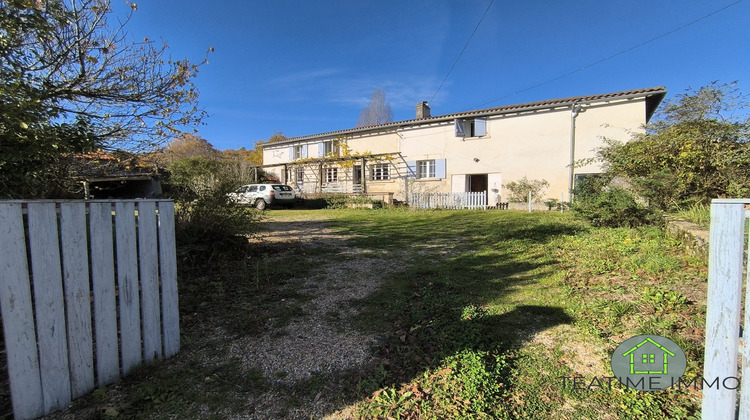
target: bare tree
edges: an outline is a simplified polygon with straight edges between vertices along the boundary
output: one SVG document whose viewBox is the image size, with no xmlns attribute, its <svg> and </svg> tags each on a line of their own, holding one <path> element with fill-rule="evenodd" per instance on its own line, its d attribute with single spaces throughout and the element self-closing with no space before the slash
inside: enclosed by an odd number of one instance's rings
<svg viewBox="0 0 750 420">
<path fill-rule="evenodd" d="M 187 60 L 172 60 L 167 54 L 167 45 L 146 39 L 135 40 L 124 30 L 130 16 L 109 25 L 107 18 L 112 14 L 108 0 L 0 0 L 0 196 L 11 197 L 50 196 L 49 185 L 64 177 L 61 157 L 99 148 L 141 150 L 153 148 L 199 124 L 206 113 L 197 104 L 198 92 L 193 82 L 201 63 L 195 64 Z M 132 13 L 137 5 L 131 3 Z"/>
<path fill-rule="evenodd" d="M 387 101 L 385 92 L 381 89 L 376 89 L 373 93 L 370 101 L 367 107 L 363 108 L 358 119 L 356 126 L 359 127 L 388 123 L 393 121 L 393 113 L 390 105 Z"/>
<path fill-rule="evenodd" d="M 167 56 L 167 44 L 153 42 L 147 38 L 137 41 L 128 35 L 124 27 L 130 18 L 111 26 L 107 19 L 111 13 L 109 0 L 54 0 L 42 1 L 0 0 L 3 23 L 0 31 L 4 39 L 0 49 L 3 61 L 3 85 L 22 86 L 35 94 L 12 98 L 20 102 L 40 103 L 55 121 L 86 120 L 96 137 L 106 143 L 127 140 L 132 145 L 161 138 L 165 140 L 200 122 L 205 113 L 197 107 L 198 92 L 192 81 L 201 63 L 196 65 L 187 60 L 173 60 Z M 137 6 L 131 3 L 132 12 Z"/>
</svg>

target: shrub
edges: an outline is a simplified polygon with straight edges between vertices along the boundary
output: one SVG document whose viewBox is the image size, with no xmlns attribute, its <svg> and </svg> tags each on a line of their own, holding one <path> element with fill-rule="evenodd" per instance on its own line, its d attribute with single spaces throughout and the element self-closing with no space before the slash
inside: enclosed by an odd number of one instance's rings
<svg viewBox="0 0 750 420">
<path fill-rule="evenodd" d="M 580 181 L 576 187 L 574 193 L 575 198 L 572 207 L 575 212 L 596 226 L 607 227 L 621 227 L 625 226 L 632 227 L 649 224 L 658 220 L 658 215 L 647 207 L 637 202 L 635 198 L 630 192 L 623 188 L 608 185 L 603 178 L 592 177 Z"/>
<path fill-rule="evenodd" d="M 509 190 L 509 202 L 528 202 L 529 191 L 531 192 L 532 200 L 536 200 L 543 195 L 545 190 L 549 187 L 549 182 L 543 179 L 539 180 L 536 179 L 530 180 L 525 175 L 522 179 L 505 184 L 504 187 Z"/>
<path fill-rule="evenodd" d="M 236 203 L 228 198 L 226 193 L 231 190 L 229 183 L 220 183 L 217 187 L 200 195 L 194 199 L 184 197 L 176 199 L 175 210 L 175 231 L 178 257 L 183 272 L 192 273 L 207 268 L 216 268 L 216 264 L 222 264 L 229 261 L 244 260 L 250 252 L 247 236 L 259 231 L 262 213 L 251 207 Z"/>
<path fill-rule="evenodd" d="M 346 208 L 348 203 L 361 204 L 373 204 L 377 207 L 383 207 L 383 200 L 376 200 L 366 195 L 349 196 L 349 195 L 341 193 L 323 193 L 312 195 L 308 194 L 302 201 L 302 207 L 310 209 L 321 209 L 325 208 L 332 209 L 341 209 Z"/>
</svg>

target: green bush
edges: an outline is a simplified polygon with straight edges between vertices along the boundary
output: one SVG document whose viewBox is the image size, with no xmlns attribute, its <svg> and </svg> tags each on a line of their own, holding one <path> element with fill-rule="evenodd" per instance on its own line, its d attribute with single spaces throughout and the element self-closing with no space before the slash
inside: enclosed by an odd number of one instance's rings
<svg viewBox="0 0 750 420">
<path fill-rule="evenodd" d="M 603 227 L 632 227 L 654 223 L 658 219 L 658 215 L 652 210 L 637 202 L 634 196 L 624 188 L 607 185 L 605 179 L 594 177 L 582 180 L 578 184 L 574 192 L 574 200 L 572 208 L 577 214 L 590 221 L 593 225 Z"/>
<path fill-rule="evenodd" d="M 525 175 L 522 179 L 505 184 L 504 186 L 509 192 L 509 202 L 528 202 L 529 198 L 529 193 L 531 193 L 532 201 L 538 201 L 544 194 L 544 192 L 549 186 L 549 182 L 543 179 L 539 180 L 535 179 L 529 180 Z"/>
<path fill-rule="evenodd" d="M 251 234 L 257 231 L 261 213 L 248 206 L 236 203 L 228 198 L 226 194 L 230 189 L 224 184 L 218 188 L 200 195 L 194 200 L 178 200 L 175 211 L 176 237 L 178 244 L 191 244 L 221 241 L 234 236 Z"/>
<path fill-rule="evenodd" d="M 352 203 L 357 204 L 373 204 L 377 207 L 383 207 L 383 200 L 377 200 L 365 195 L 352 196 L 341 193 L 321 193 L 323 194 L 307 195 L 302 201 L 302 207 L 309 209 L 321 209 L 325 208 L 330 209 L 341 209 L 346 208 L 348 204 Z"/>
<path fill-rule="evenodd" d="M 209 192 L 205 192 L 194 199 L 178 199 L 175 206 L 175 231 L 178 257 L 182 271 L 184 280 L 207 268 L 215 269 L 228 262 L 245 260 L 251 252 L 250 245 L 247 236 L 259 231 L 262 212 L 251 207 L 236 203 L 227 198 L 226 193 L 230 184 L 224 183 Z"/>
</svg>

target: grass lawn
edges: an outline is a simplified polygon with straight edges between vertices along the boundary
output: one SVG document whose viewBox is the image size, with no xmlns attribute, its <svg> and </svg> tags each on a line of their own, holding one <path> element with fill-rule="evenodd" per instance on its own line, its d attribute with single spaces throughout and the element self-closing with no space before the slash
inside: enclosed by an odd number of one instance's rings
<svg viewBox="0 0 750 420">
<path fill-rule="evenodd" d="M 354 322 L 389 334 L 386 343 L 378 349 L 383 363 L 362 385 L 362 391 L 370 393 L 358 407 L 361 417 L 442 418 L 691 418 L 700 404 L 694 391 L 640 393 L 592 381 L 610 376 L 609 358 L 618 343 L 639 333 L 664 335 L 679 344 L 688 354 L 688 376 L 701 374 L 706 278 L 705 262 L 685 255 L 675 241 L 665 236 L 659 228 L 623 229 L 594 229 L 566 214 L 548 213 L 461 211 L 428 212 L 362 211 L 336 214 L 332 226 L 352 236 L 358 245 L 393 254 L 390 261 L 403 269 L 387 279 L 386 287 L 358 304 L 366 308 Z M 582 376 L 575 389 L 560 378 Z"/>
<path fill-rule="evenodd" d="M 379 210 L 270 211 L 271 221 L 278 225 L 312 217 L 317 225 L 334 230 L 359 257 L 384 266 L 367 273 L 381 285 L 373 293 L 347 304 L 357 310 L 332 313 L 331 323 L 379 338 L 372 349 L 374 363 L 345 377 L 314 376 L 294 385 L 281 385 L 283 372 L 271 377 L 258 370 L 243 369 L 226 344 L 305 320 L 304 306 L 316 298 L 299 277 L 315 278 L 333 263 L 354 257 L 325 245 L 258 245 L 247 255 L 210 251 L 199 260 L 180 259 L 180 296 L 183 352 L 174 358 L 140 369 L 116 386 L 102 388 L 74 403 L 73 419 L 88 405 L 89 413 L 144 418 L 189 417 L 252 417 L 254 404 L 272 396 L 283 398 L 289 406 L 335 394 L 335 408 L 348 417 L 370 418 L 631 419 L 694 418 L 701 401 L 694 389 L 639 393 L 603 381 L 612 374 L 608 360 L 619 343 L 636 334 L 658 334 L 672 339 L 687 353 L 687 376 L 700 376 L 703 354 L 706 281 L 706 262 L 689 256 L 657 227 L 622 229 L 593 228 L 567 213 L 499 211 L 415 211 Z M 192 355 L 210 354 L 208 361 Z"/>
</svg>

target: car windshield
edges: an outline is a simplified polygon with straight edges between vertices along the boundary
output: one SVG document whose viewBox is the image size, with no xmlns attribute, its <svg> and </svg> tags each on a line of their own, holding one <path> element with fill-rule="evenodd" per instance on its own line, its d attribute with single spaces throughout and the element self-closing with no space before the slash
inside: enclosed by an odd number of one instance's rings
<svg viewBox="0 0 750 420">
<path fill-rule="evenodd" d="M 286 185 L 273 185 L 273 189 L 279 191 L 292 191 L 292 188 Z"/>
</svg>

